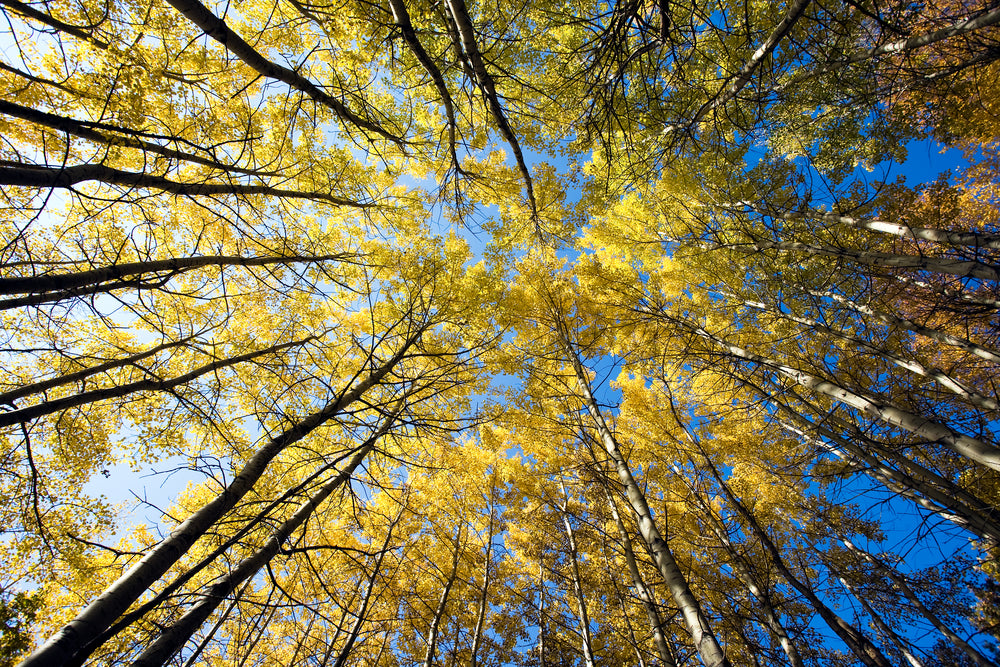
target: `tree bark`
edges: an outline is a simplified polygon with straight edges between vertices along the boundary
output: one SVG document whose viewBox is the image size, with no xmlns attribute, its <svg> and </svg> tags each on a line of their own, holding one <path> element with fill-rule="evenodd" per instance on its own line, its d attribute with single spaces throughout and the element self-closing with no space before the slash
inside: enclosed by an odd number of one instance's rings
<svg viewBox="0 0 1000 667">
<path fill-rule="evenodd" d="M 1000 449 L 993 445 L 958 432 L 948 427 L 897 407 L 890 403 L 861 391 L 853 391 L 839 385 L 751 352 L 717 337 L 696 324 L 674 318 L 670 318 L 682 326 L 711 342 L 735 357 L 776 371 L 804 387 L 850 406 L 864 413 L 878 418 L 887 423 L 934 442 L 938 442 L 957 453 L 984 466 L 1000 471 Z"/>
<path fill-rule="evenodd" d="M 393 370 L 424 332 L 422 327 L 410 335 L 395 354 L 351 389 L 346 389 L 325 407 L 300 421 L 267 443 L 252 456 L 224 490 L 179 525 L 73 619 L 67 623 L 21 663 L 21 667 L 55 667 L 75 658 L 82 662 L 97 646 L 88 647 L 86 655 L 77 655 L 88 641 L 106 630 L 160 577 L 183 556 L 202 535 L 245 496 L 263 474 L 269 463 L 288 446 L 302 439 L 343 411 Z"/>
<path fill-rule="evenodd" d="M 337 116 L 360 129 L 372 132 L 399 145 L 404 144 L 403 140 L 372 121 L 359 117 L 344 104 L 293 70 L 268 60 L 229 27 L 224 20 L 218 18 L 206 7 L 197 0 L 167 0 L 178 12 L 197 26 L 207 35 L 217 41 L 260 75 L 281 81 L 294 89 L 304 93 L 314 100 L 334 111 Z"/>
<path fill-rule="evenodd" d="M 427 647 L 422 667 L 433 667 L 436 656 L 436 649 L 440 625 L 443 618 L 450 594 L 452 588 L 457 579 L 459 561 L 460 563 L 462 526 L 460 525 L 454 541 L 454 548 L 451 571 L 446 582 L 433 616 L 428 630 Z"/>
<path fill-rule="evenodd" d="M 356 618 L 343 647 L 340 651 L 333 667 L 345 667 L 367 617 L 367 610 L 372 597 L 384 557 L 390 551 L 389 547 L 392 537 L 393 530 L 402 517 L 407 508 L 403 507 L 388 527 L 386 538 L 380 550 L 376 556 L 371 575 L 368 579 L 365 592 L 362 598 L 360 607 L 356 614 Z"/>
<path fill-rule="evenodd" d="M 170 341 L 119 359 L 112 360 L 52 378 L 24 385 L 0 394 L 0 405 L 13 405 L 15 400 L 35 394 L 42 393 L 56 387 L 81 381 L 94 375 L 122 367 L 134 365 L 165 350 L 184 345 L 194 340 L 195 336 L 189 336 L 177 341 Z M 74 363 L 80 363 L 79 360 L 73 360 Z"/>
<path fill-rule="evenodd" d="M 631 544 L 631 538 L 619 513 L 614 499 L 610 491 L 605 487 L 605 494 L 608 501 L 608 505 L 616 524 L 626 560 L 627 566 L 637 594 L 644 608 L 661 663 L 666 667 L 676 667 L 676 663 L 672 652 L 666 640 L 666 634 L 662 620 L 654 600 L 640 573 L 634 551 Z"/>
<path fill-rule="evenodd" d="M 369 208 L 375 204 L 368 202 L 358 202 L 329 194 L 285 189 L 264 185 L 201 182 L 189 183 L 173 181 L 162 176 L 139 172 L 130 172 L 99 164 L 86 164 L 62 167 L 54 167 L 7 163 L 0 166 L 0 185 L 22 186 L 40 188 L 70 188 L 82 182 L 97 181 L 107 184 L 162 191 L 170 194 L 186 196 L 259 195 L 296 199 L 305 199 L 358 208 Z"/>
<path fill-rule="evenodd" d="M 867 667 L 894 667 L 889 661 L 867 637 L 826 606 L 810 588 L 793 575 L 784 562 L 779 550 L 751 513 L 734 495 L 711 462 L 705 459 L 704 463 L 709 470 L 726 497 L 769 554 L 772 562 L 785 580 L 802 595 L 806 598 L 831 629 Z"/>
<path fill-rule="evenodd" d="M 0 278 L 0 294 L 20 294 L 54 292 L 64 292 L 113 280 L 119 280 L 132 276 L 166 272 L 173 276 L 187 271 L 210 266 L 232 266 L 251 267 L 277 264 L 316 263 L 357 259 L 356 255 L 342 253 L 338 254 L 314 255 L 263 256 L 251 257 L 219 255 L 209 256 L 194 256 L 122 263 L 70 273 L 42 274 L 33 276 Z"/>
<path fill-rule="evenodd" d="M 559 508 L 561 518 L 568 542 L 572 576 L 572 583 L 574 594 L 577 600 L 578 619 L 580 627 L 581 647 L 586 667 L 594 667 L 595 663 L 590 628 L 590 622 L 586 600 L 583 590 L 579 567 L 575 535 L 568 514 L 568 495 L 566 491 L 564 482 L 560 480 L 560 488 L 563 495 L 563 503 Z"/>
<path fill-rule="evenodd" d="M 179 651 L 197 629 L 238 586 L 251 578 L 277 555 L 285 542 L 314 512 L 331 494 L 347 482 L 355 470 L 362 464 L 377 442 L 394 424 L 400 407 L 389 416 L 371 437 L 359 447 L 343 469 L 326 483 L 271 534 L 265 545 L 239 563 L 226 575 L 207 588 L 206 592 L 179 619 L 163 630 L 157 639 L 144 650 L 132 663 L 132 667 L 162 667 Z"/>
<path fill-rule="evenodd" d="M 959 649 L 964 652 L 977 667 L 995 667 L 994 663 L 990 662 L 977 650 L 961 638 L 924 604 L 912 589 L 902 575 L 892 567 L 879 559 L 856 546 L 846 538 L 840 537 L 840 541 L 851 551 L 889 576 L 895 586 L 930 623 Z"/>
<path fill-rule="evenodd" d="M 146 379 L 115 386 L 96 389 L 46 401 L 7 412 L 0 412 L 0 428 L 30 421 L 39 417 L 95 402 L 118 398 L 139 392 L 171 392 L 175 389 L 204 375 L 248 361 L 306 344 L 318 337 L 311 336 L 304 339 L 280 344 L 227 359 L 220 359 L 173 378 L 165 379 Z"/>
<path fill-rule="evenodd" d="M 590 390 L 589 379 L 576 352 L 572 348 L 566 325 L 561 319 L 557 319 L 556 325 L 560 342 L 580 387 L 581 399 L 603 446 L 613 462 L 639 524 L 640 533 L 648 546 L 655 562 L 679 609 L 696 648 L 706 667 L 732 667 L 726 656 L 676 560 L 656 524 L 643 492 L 635 480 Z"/>
<path fill-rule="evenodd" d="M 240 174 L 259 177 L 280 177 L 281 173 L 257 170 L 221 163 L 213 159 L 173 149 L 139 138 L 140 133 L 132 130 L 101 123 L 92 123 L 57 115 L 23 106 L 7 100 L 0 100 L 0 112 L 51 129 L 64 132 L 108 146 L 118 146 L 135 149 L 169 158 L 204 166 L 221 171 L 227 174 Z M 167 140 L 181 142 L 181 138 L 162 137 Z M 7 4 L 15 0 L 0 0 L 0 4 Z"/>
<path fill-rule="evenodd" d="M 900 317 L 875 310 L 833 292 L 808 291 L 811 295 L 822 298 L 829 298 L 842 304 L 863 315 L 875 318 L 885 324 L 903 329 L 945 344 L 956 347 L 988 361 L 1000 364 L 1000 353 L 977 344 L 967 339 L 951 335 Z"/>
</svg>

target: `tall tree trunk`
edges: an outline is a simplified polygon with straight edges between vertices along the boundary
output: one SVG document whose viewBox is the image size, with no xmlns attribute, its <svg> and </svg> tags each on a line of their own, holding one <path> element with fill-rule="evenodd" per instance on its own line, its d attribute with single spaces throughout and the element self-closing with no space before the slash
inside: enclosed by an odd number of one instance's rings
<svg viewBox="0 0 1000 667">
<path fill-rule="evenodd" d="M 730 563 L 752 596 L 758 603 L 763 613 L 767 627 L 777 640 L 788 658 L 791 667 L 804 667 L 800 654 L 771 603 L 771 595 L 763 590 L 746 559 L 735 547 L 732 543 L 722 519 L 716 517 L 713 509 L 688 479 L 678 473 L 679 477 L 684 478 L 692 494 L 696 498 L 706 520 L 721 544 L 731 557 Z"/>
<path fill-rule="evenodd" d="M 390 551 L 389 546 L 391 542 L 393 531 L 407 509 L 404 505 L 388 527 L 386 538 L 375 558 L 371 575 L 368 579 L 365 592 L 362 597 L 360 607 L 356 613 L 356 618 L 348 635 L 347 639 L 336 660 L 333 667 L 344 667 L 351 656 L 351 652 L 360 634 L 362 628 L 367 619 L 367 612 L 381 568 L 385 555 Z"/>
<path fill-rule="evenodd" d="M 839 223 L 850 227 L 872 231 L 907 239 L 929 241 L 954 248 L 984 248 L 1000 250 L 1000 235 L 974 231 L 959 232 L 932 228 L 918 227 L 875 219 L 860 219 L 831 212 L 824 212 L 809 210 L 806 215 L 825 221 Z M 798 214 L 785 214 L 784 218 L 796 218 Z"/>
<path fill-rule="evenodd" d="M 867 637 L 847 622 L 821 601 L 811 588 L 795 577 L 785 564 L 780 551 L 753 515 L 733 493 L 709 459 L 704 458 L 703 465 L 708 469 L 729 502 L 737 511 L 744 523 L 752 532 L 770 556 L 771 560 L 783 578 L 808 601 L 830 628 L 867 667 L 894 667 L 891 663 Z"/>
<path fill-rule="evenodd" d="M 631 542 L 632 538 L 626 528 L 610 490 L 605 487 L 605 495 L 607 499 L 609 508 L 615 521 L 633 585 L 646 613 L 652 635 L 662 664 L 667 667 L 676 667 L 676 663 L 666 639 L 666 632 L 655 602 L 651 593 L 642 578 Z"/>
<path fill-rule="evenodd" d="M 478 656 L 484 633 L 485 621 L 488 610 L 488 596 L 491 579 L 491 568 L 496 515 L 493 505 L 493 490 L 491 486 L 491 495 L 490 518 L 487 531 L 488 532 L 484 563 L 483 582 L 476 618 L 476 623 L 471 644 L 471 652 L 470 667 L 478 667 L 479 661 Z"/>
<path fill-rule="evenodd" d="M 452 567 L 443 589 L 430 624 L 426 641 L 427 647 L 423 663 L 423 667 L 432 667 L 436 658 L 436 651 L 440 626 L 443 619 L 450 594 L 458 575 L 458 569 L 462 547 L 461 543 L 462 525 L 460 525 L 454 541 L 454 550 L 452 560 Z"/>
<path fill-rule="evenodd" d="M 45 380 L 23 385 L 0 394 L 0 405 L 14 405 L 14 401 L 24 397 L 45 392 L 53 388 L 82 381 L 94 375 L 116 369 L 134 365 L 165 350 L 184 345 L 195 340 L 196 336 L 188 336 L 180 340 L 167 342 L 155 346 L 119 359 L 112 359 L 96 365 L 82 368 L 78 370 Z M 71 363 L 83 365 L 81 360 L 73 359 Z"/>
<path fill-rule="evenodd" d="M 867 466 L 861 470 L 933 512 L 940 513 L 985 541 L 991 543 L 1000 543 L 1000 523 L 996 521 L 997 511 L 950 480 L 922 466 L 915 461 L 875 442 L 856 429 L 848 428 L 848 437 L 844 437 L 821 425 L 808 420 L 782 404 L 780 409 L 801 426 L 796 426 L 785 421 L 780 422 L 784 429 L 809 440 L 825 451 L 829 451 L 856 467 L 855 460 Z M 834 424 L 843 424 L 834 415 L 825 415 L 822 420 Z M 854 440 L 866 441 L 868 449 L 856 444 Z M 802 430 L 808 429 L 822 437 L 816 438 Z M 886 461 L 894 463 L 898 468 L 891 467 Z"/>
<path fill-rule="evenodd" d="M 92 638 L 104 632 L 161 576 L 185 555 L 190 548 L 217 521 L 243 498 L 263 474 L 269 463 L 281 452 L 333 418 L 360 398 L 367 390 L 376 385 L 401 361 L 423 333 L 422 327 L 411 334 L 392 357 L 349 390 L 345 390 L 325 407 L 302 420 L 271 440 L 252 456 L 224 490 L 185 520 L 82 611 L 22 662 L 21 667 L 52 667 L 65 664 L 72 658 L 82 663 L 98 645 L 93 645 L 80 655 L 81 649 Z"/>
<path fill-rule="evenodd" d="M 839 537 L 840 541 L 851 551 L 859 556 L 885 574 L 892 580 L 895 586 L 917 610 L 925 618 L 940 632 L 967 656 L 978 667 L 995 667 L 994 663 L 985 658 L 980 652 L 960 637 L 922 602 L 918 595 L 911 588 L 903 575 L 880 559 L 859 548 L 845 537 Z"/>
<path fill-rule="evenodd" d="M 590 629 L 590 622 L 586 600 L 583 590 L 579 567 L 577 546 L 574 531 L 568 515 L 568 496 L 564 482 L 560 479 L 560 488 L 563 495 L 563 502 L 559 509 L 564 529 L 568 540 L 569 554 L 571 566 L 573 591 L 577 601 L 578 618 L 580 627 L 581 647 L 586 667 L 594 667 L 594 657 Z"/>
<path fill-rule="evenodd" d="M 919 269 L 964 278 L 973 278 L 995 282 L 1000 280 L 1000 267 L 973 260 L 965 260 L 942 257 L 932 257 L 920 255 L 906 255 L 872 251 L 854 250 L 830 246 L 790 241 L 764 242 L 759 240 L 756 244 L 759 249 L 772 248 L 778 250 L 804 253 L 852 261 L 867 266 L 891 269 Z"/>
<path fill-rule="evenodd" d="M 214 15 L 207 7 L 197 0 L 168 0 L 169 4 L 186 18 L 197 26 L 207 35 L 218 42 L 262 76 L 281 81 L 293 89 L 300 91 L 319 103 L 329 108 L 342 120 L 361 130 L 374 133 L 399 145 L 404 143 L 402 139 L 372 120 L 359 116 L 338 99 L 302 76 L 299 72 L 268 60 L 228 26 L 225 21 Z"/>
<path fill-rule="evenodd" d="M 680 318 L 669 318 L 674 322 L 711 342 L 734 357 L 778 372 L 802 386 L 852 407 L 864 413 L 878 418 L 887 423 L 908 431 L 916 435 L 941 444 L 961 455 L 984 466 L 1000 471 L 1000 449 L 991 444 L 956 431 L 945 425 L 934 422 L 921 416 L 902 409 L 889 402 L 860 390 L 852 390 L 811 374 L 757 354 L 723 340 L 696 324 Z"/>
<path fill-rule="evenodd" d="M 638 520 L 640 532 L 650 551 L 656 564 L 680 611 L 697 651 L 706 667 L 730 667 L 731 663 L 726 656 L 674 556 L 659 530 L 643 493 L 633 476 L 612 432 L 607 424 L 591 391 L 589 378 L 572 344 L 564 321 L 557 319 L 555 323 L 563 350 L 578 382 L 584 407 L 590 417 L 601 442 L 614 465 Z"/>
<path fill-rule="evenodd" d="M 362 464 L 377 442 L 393 425 L 400 406 L 394 414 L 386 418 L 383 423 L 355 452 L 340 472 L 321 486 L 319 490 L 301 506 L 272 533 L 265 545 L 239 563 L 226 575 L 217 580 L 179 619 L 164 629 L 156 640 L 140 653 L 131 667 L 160 667 L 168 662 L 183 646 L 197 629 L 238 586 L 258 573 L 280 550 L 287 539 L 306 522 L 320 504 L 348 481 L 355 470 Z"/>
<path fill-rule="evenodd" d="M 875 319 L 887 325 L 897 327 L 920 335 L 940 343 L 952 346 L 991 362 L 1000 363 L 1000 353 L 967 339 L 940 331 L 905 318 L 876 310 L 834 292 L 807 290 L 810 295 L 821 298 L 827 298 L 842 304 L 858 313 Z"/>
<path fill-rule="evenodd" d="M 201 366 L 181 375 L 168 379 L 148 378 L 116 386 L 100 388 L 46 401 L 7 412 L 0 412 L 0 428 L 29 421 L 39 417 L 95 402 L 117 398 L 140 392 L 170 392 L 207 374 L 213 374 L 220 370 L 291 348 L 303 346 L 319 337 L 310 336 L 305 339 L 278 344 L 231 358 L 220 359 Z"/>
<path fill-rule="evenodd" d="M 544 621 L 545 599 L 544 561 L 542 549 L 540 545 L 539 558 L 539 592 L 537 608 L 538 616 L 538 645 L 539 663 L 540 667 L 546 667 L 545 655 L 546 645 L 545 641 L 546 633 L 546 625 Z"/>
<path fill-rule="evenodd" d="M 822 332 L 857 345 L 867 354 L 878 357 L 898 367 L 925 378 L 932 379 L 956 395 L 983 409 L 993 411 L 1000 410 L 1000 404 L 993 398 L 981 394 L 965 385 L 942 370 L 932 367 L 926 367 L 916 360 L 904 358 L 881 348 L 852 334 L 825 325 L 814 319 L 799 317 L 781 310 L 779 304 L 775 307 L 770 307 L 765 304 L 743 301 L 745 305 L 759 309 L 771 315 L 801 324 L 811 332 Z"/>
</svg>

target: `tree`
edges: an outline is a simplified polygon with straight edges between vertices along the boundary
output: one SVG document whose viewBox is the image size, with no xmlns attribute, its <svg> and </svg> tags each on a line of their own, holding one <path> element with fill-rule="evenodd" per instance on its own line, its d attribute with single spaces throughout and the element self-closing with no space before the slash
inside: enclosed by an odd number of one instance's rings
<svg viewBox="0 0 1000 667">
<path fill-rule="evenodd" d="M 996 306 L 999 275 L 994 87 L 1000 9 L 958 2 L 560 2 L 247 0 L 243 4 L 0 0 L 5 23 L 0 71 L 0 311 L 3 317 L 0 390 L 0 597 L 8 616 L 4 659 L 32 649 L 24 664 L 243 664 L 604 665 L 888 664 L 952 659 L 988 664 L 989 594 L 1000 537 Z M 156 510 L 156 526 L 134 524 L 94 491 L 97 482 L 158 464 L 194 474 L 190 487 Z M 877 172 L 925 135 L 962 149 L 971 163 L 956 177 L 908 188 Z"/>
</svg>

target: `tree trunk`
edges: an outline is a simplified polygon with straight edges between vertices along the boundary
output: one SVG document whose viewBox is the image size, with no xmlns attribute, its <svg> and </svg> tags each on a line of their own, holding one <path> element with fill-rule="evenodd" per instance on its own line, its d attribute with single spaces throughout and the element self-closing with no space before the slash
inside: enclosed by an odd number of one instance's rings
<svg viewBox="0 0 1000 667">
<path fill-rule="evenodd" d="M 1000 353 L 966 339 L 939 331 L 904 318 L 874 310 L 836 293 L 809 290 L 808 293 L 815 297 L 826 298 L 836 301 L 859 313 L 876 319 L 890 326 L 894 326 L 917 334 L 938 342 L 952 346 L 991 362 L 1000 363 Z"/>
<path fill-rule="evenodd" d="M 676 667 L 676 662 L 667 642 L 665 629 L 654 600 L 641 575 L 632 545 L 630 536 L 620 515 L 610 490 L 604 488 L 609 508 L 616 523 L 622 547 L 625 555 L 627 566 L 637 594 L 644 608 L 661 662 L 665 667 Z"/>
<path fill-rule="evenodd" d="M 854 391 L 754 353 L 719 338 L 697 325 L 684 320 L 671 318 L 683 327 L 710 341 L 735 357 L 776 371 L 814 392 L 825 395 L 885 422 L 933 442 L 938 442 L 959 454 L 982 465 L 1000 471 L 1000 449 L 993 445 L 958 432 L 950 428 L 909 412 L 862 391 Z"/>
<path fill-rule="evenodd" d="M 851 551 L 889 576 L 895 586 L 936 629 L 969 657 L 972 662 L 978 667 L 995 667 L 994 663 L 988 660 L 972 646 L 962 639 L 922 602 L 909 585 L 904 577 L 892 567 L 856 546 L 846 538 L 840 537 L 841 542 Z"/>
<path fill-rule="evenodd" d="M 347 482 L 355 470 L 362 464 L 377 442 L 395 422 L 396 414 L 389 416 L 372 436 L 358 448 L 343 470 L 322 485 L 315 495 L 304 503 L 272 533 L 265 545 L 239 563 L 226 575 L 207 588 L 206 592 L 176 621 L 162 631 L 158 638 L 143 651 L 132 664 L 132 667 L 162 667 L 181 649 L 195 631 L 240 584 L 256 575 L 281 549 L 284 543 L 313 513 L 331 494 Z"/>
<path fill-rule="evenodd" d="M 896 366 L 925 378 L 932 379 L 953 393 L 979 408 L 992 411 L 1000 410 L 1000 404 L 993 398 L 985 396 L 966 386 L 940 369 L 924 366 L 917 361 L 900 357 L 852 334 L 825 325 L 814 319 L 799 317 L 780 310 L 780 304 L 776 307 L 769 307 L 762 303 L 743 301 L 745 305 L 764 311 L 773 316 L 782 318 L 800 324 L 811 332 L 822 332 L 857 345 L 862 348 L 869 354 L 879 357 Z"/>
<path fill-rule="evenodd" d="M 894 489 L 909 491 L 904 494 L 931 511 L 941 513 L 943 507 L 949 514 L 948 518 L 989 543 L 1000 543 L 1000 526 L 995 519 L 996 510 L 951 481 L 888 448 L 882 447 L 853 428 L 849 430 L 851 438 L 844 438 L 827 428 L 805 419 L 786 406 L 780 405 L 781 409 L 804 428 L 809 428 L 831 443 L 811 437 L 799 428 L 785 422 L 780 423 L 785 429 L 814 442 L 822 449 L 833 453 L 843 460 L 851 462 L 851 455 L 867 466 L 864 471 Z M 869 451 L 853 442 L 852 438 L 865 440 L 873 451 Z M 830 414 L 823 419 L 835 424 L 841 424 L 840 420 Z M 883 459 L 892 460 L 900 469 L 894 468 L 886 464 Z"/>
<path fill-rule="evenodd" d="M 360 607 L 356 614 L 356 619 L 349 633 L 344 646 L 339 653 L 333 667 L 344 667 L 359 636 L 367 615 L 367 611 L 385 555 L 390 551 L 389 547 L 392 537 L 393 530 L 402 517 L 407 508 L 403 507 L 388 527 L 386 538 L 376 556 L 371 575 L 368 579 L 365 592 L 362 598 Z"/>
<path fill-rule="evenodd" d="M 726 528 L 721 519 L 715 516 L 714 511 L 688 480 L 678 473 L 679 476 L 685 479 L 689 489 L 697 501 L 711 529 L 731 558 L 730 562 L 749 592 L 759 605 L 763 613 L 767 627 L 776 638 L 788 658 L 791 667 L 804 667 L 801 657 L 795 645 L 781 621 L 770 600 L 770 595 L 762 589 L 744 556 L 739 553 L 729 538 Z"/>
<path fill-rule="evenodd" d="M 436 649 L 440 625 L 442 621 L 451 590 L 457 578 L 461 551 L 461 543 L 462 527 L 460 524 L 454 543 L 455 548 L 453 553 L 452 568 L 441 595 L 430 624 L 427 639 L 427 649 L 423 663 L 423 667 L 433 667 L 436 656 Z"/>
<path fill-rule="evenodd" d="M 586 667 L 594 667 L 595 663 L 590 632 L 590 621 L 585 597 L 583 591 L 579 567 L 575 535 L 568 514 L 568 496 L 564 483 L 560 480 L 560 486 L 563 496 L 563 503 L 559 508 L 564 529 L 568 540 L 569 554 L 571 565 L 573 590 L 577 601 L 578 618 L 580 627 L 581 647 Z"/>
<path fill-rule="evenodd" d="M 831 629 L 867 667 L 894 667 L 889 661 L 867 637 L 826 606 L 812 590 L 791 573 L 785 564 L 777 547 L 747 508 L 738 500 L 710 461 L 706 458 L 704 462 L 726 497 L 769 554 L 773 563 L 784 579 L 806 598 Z"/>
<path fill-rule="evenodd" d="M 760 248 L 771 248 L 784 251 L 802 252 L 818 256 L 824 256 L 853 261 L 866 266 L 893 269 L 903 268 L 924 270 L 964 278 L 974 278 L 996 282 L 1000 280 L 1000 267 L 973 260 L 966 260 L 943 257 L 933 257 L 918 255 L 908 255 L 870 251 L 845 249 L 837 247 L 790 241 L 767 242 L 761 241 L 755 244 Z"/>
<path fill-rule="evenodd" d="M 66 624 L 45 643 L 23 661 L 20 667 L 52 667 L 64 664 L 74 657 L 81 662 L 98 646 L 92 646 L 82 655 L 77 655 L 88 641 L 106 630 L 161 576 L 183 557 L 191 546 L 217 521 L 246 495 L 261 476 L 270 462 L 288 446 L 300 440 L 330 420 L 360 398 L 367 390 L 376 385 L 403 359 L 409 349 L 419 340 L 424 329 L 419 329 L 406 339 L 395 355 L 352 388 L 343 392 L 321 410 L 310 415 L 271 440 L 252 456 L 224 490 L 179 525 L 78 615 Z"/>
<path fill-rule="evenodd" d="M 220 359 L 173 378 L 165 379 L 145 379 L 116 386 L 100 388 L 46 401 L 7 412 L 0 412 L 0 428 L 30 421 L 39 417 L 95 402 L 117 398 L 140 392 L 169 392 L 202 376 L 232 366 L 294 347 L 301 346 L 318 338 L 317 336 L 311 336 L 304 339 L 280 344 L 227 359 Z"/>
<path fill-rule="evenodd" d="M 642 490 L 636 482 L 591 392 L 588 376 L 571 344 L 564 322 L 558 320 L 556 324 L 563 349 L 568 358 L 580 387 L 582 401 L 602 444 L 614 464 L 639 524 L 639 530 L 649 549 L 657 566 L 679 609 L 696 648 L 706 667 L 730 667 L 730 663 L 714 634 L 711 627 L 667 543 L 660 533 Z"/>
</svg>

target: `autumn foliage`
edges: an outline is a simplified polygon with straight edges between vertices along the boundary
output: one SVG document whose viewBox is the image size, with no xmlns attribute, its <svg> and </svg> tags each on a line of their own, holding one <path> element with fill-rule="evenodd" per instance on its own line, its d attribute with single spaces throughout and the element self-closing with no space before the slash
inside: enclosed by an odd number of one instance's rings
<svg viewBox="0 0 1000 667">
<path fill-rule="evenodd" d="M 563 2 L 250 0 L 204 4 L 199 0 L 0 0 L 0 313 L 3 317 L 0 386 L 0 665 L 582 665 L 990 666 L 996 662 L 1000 487 L 998 404 L 1000 276 L 1000 7 L 972 2 Z M 906 169 L 907 148 L 943 150 L 938 178 L 916 183 Z"/>
</svg>

